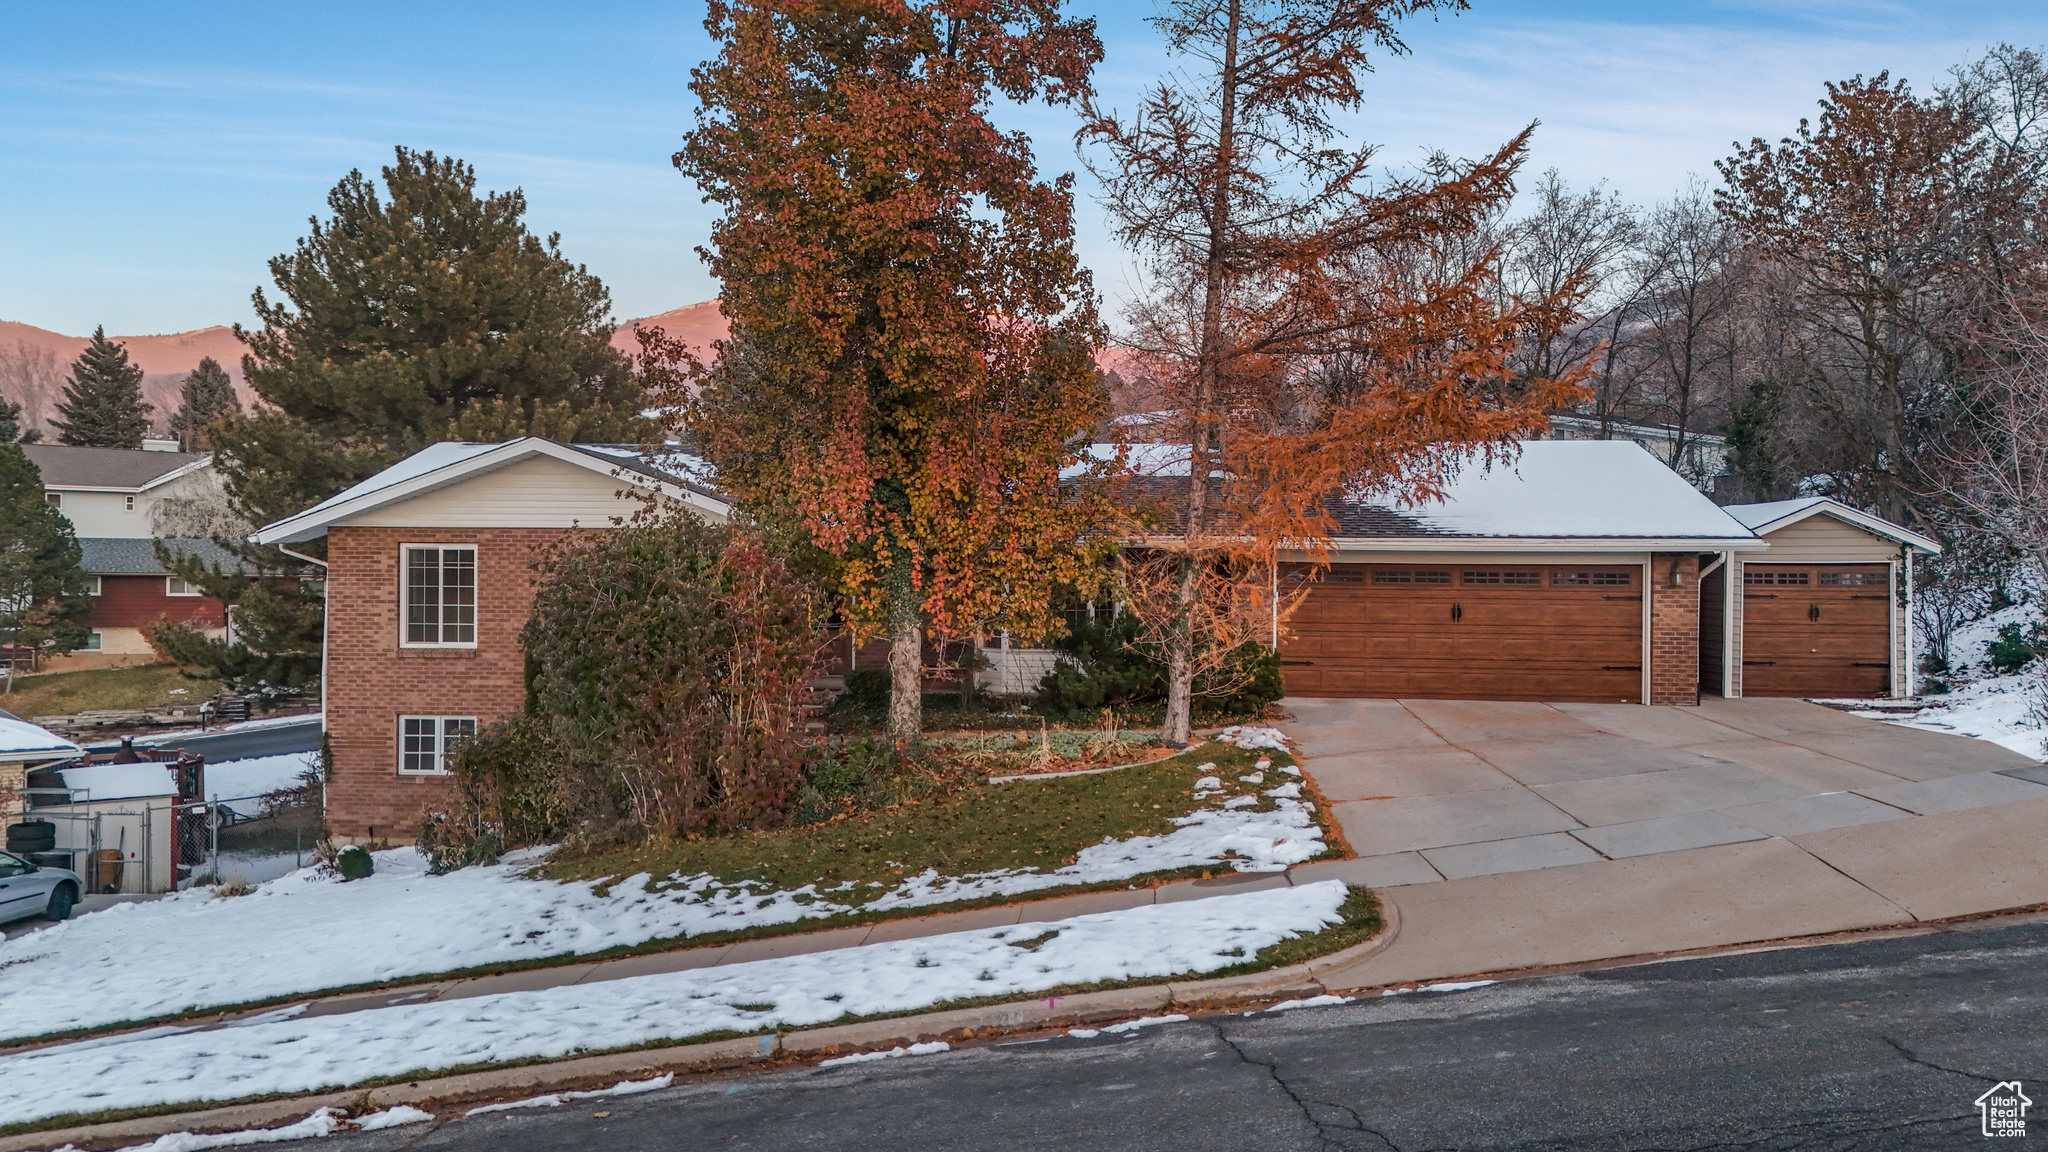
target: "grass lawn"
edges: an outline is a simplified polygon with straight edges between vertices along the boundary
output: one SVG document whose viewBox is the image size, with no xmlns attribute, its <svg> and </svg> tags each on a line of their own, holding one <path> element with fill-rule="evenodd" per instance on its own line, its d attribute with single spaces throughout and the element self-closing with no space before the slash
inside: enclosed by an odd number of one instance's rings
<svg viewBox="0 0 2048 1152">
<path fill-rule="evenodd" d="M 1158 763 L 1089 775 L 966 786 L 808 826 L 681 841 L 659 841 L 580 854 L 558 853 L 545 864 L 542 874 L 559 879 L 619 879 L 643 872 L 659 877 L 711 874 L 726 882 L 755 879 L 783 890 L 817 882 L 822 890 L 847 881 L 893 883 L 932 867 L 949 876 L 1032 867 L 1050 870 L 1070 864 L 1080 850 L 1108 838 L 1123 839 L 1174 831 L 1172 820 L 1205 805 L 1192 797 L 1194 781 L 1211 774 L 1232 780 L 1264 755 L 1279 765 L 1293 763 L 1284 753 L 1248 751 L 1211 741 Z M 856 887 L 831 897 L 856 903 L 885 890 Z M 1267 787 L 1292 778 L 1269 772 Z"/>
<path fill-rule="evenodd" d="M 214 696 L 222 687 L 217 681 L 186 679 L 174 665 L 140 665 L 121 668 L 52 673 L 21 677 L 11 693 L 0 696 L 0 709 L 25 718 L 41 715 L 65 715 L 89 710 L 150 708 L 180 704 L 196 705 Z"/>
</svg>

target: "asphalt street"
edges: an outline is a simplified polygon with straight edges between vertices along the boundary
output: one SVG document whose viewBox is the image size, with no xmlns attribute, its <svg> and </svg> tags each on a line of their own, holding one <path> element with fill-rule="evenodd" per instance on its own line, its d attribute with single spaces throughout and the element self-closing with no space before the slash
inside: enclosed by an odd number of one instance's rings
<svg viewBox="0 0 2048 1152">
<path fill-rule="evenodd" d="M 362 1152 L 380 1149 L 966 1149 L 1123 1150 L 1368 1149 L 1751 1150 L 1755 1152 L 1966 1148 L 1983 1144 L 1973 1100 L 2001 1079 L 2048 1087 L 2047 924 L 2008 924 L 1917 936 L 1699 959 L 1507 982 L 1460 993 L 1415 993 L 1274 1014 L 1209 1016 L 1116 1036 L 1001 1041 L 929 1056 L 695 1080 L 659 1092 L 325 1139 L 320 1146 Z"/>
</svg>

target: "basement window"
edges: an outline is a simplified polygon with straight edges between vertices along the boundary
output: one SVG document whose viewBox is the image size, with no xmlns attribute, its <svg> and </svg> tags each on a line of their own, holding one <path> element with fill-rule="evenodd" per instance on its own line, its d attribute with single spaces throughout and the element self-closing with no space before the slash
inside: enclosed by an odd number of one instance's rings
<svg viewBox="0 0 2048 1152">
<path fill-rule="evenodd" d="M 1871 572 L 1823 572 L 1819 574 L 1818 582 L 1821 586 L 1876 587 L 1883 587 L 1888 584 L 1887 573 Z"/>
<path fill-rule="evenodd" d="M 399 773 L 409 775 L 437 775 L 449 772 L 449 759 L 464 741 L 476 735 L 477 720 L 473 717 L 438 717 L 408 716 L 401 718 Z"/>
</svg>

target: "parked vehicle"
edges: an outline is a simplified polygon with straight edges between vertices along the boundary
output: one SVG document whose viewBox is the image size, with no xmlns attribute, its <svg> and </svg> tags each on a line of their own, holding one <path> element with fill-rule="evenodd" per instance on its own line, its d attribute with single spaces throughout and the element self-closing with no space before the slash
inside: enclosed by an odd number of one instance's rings
<svg viewBox="0 0 2048 1152">
<path fill-rule="evenodd" d="M 11 852 L 0 852 L 0 923 L 41 915 L 56 921 L 67 919 L 84 888 L 81 878 L 70 869 L 39 865 Z"/>
</svg>

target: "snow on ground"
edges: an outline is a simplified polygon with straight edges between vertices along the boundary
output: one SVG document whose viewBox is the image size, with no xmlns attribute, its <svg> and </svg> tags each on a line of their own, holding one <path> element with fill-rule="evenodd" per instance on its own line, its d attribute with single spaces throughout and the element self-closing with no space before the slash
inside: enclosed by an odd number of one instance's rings
<svg viewBox="0 0 2048 1152">
<path fill-rule="evenodd" d="M 545 1058 L 729 1031 L 747 1034 L 830 1023 L 844 1017 L 911 1012 L 956 999 L 1029 994 L 1064 985 L 1210 972 L 1242 962 L 1260 949 L 1340 922 L 1347 889 L 1338 881 L 1299 886 L 695 970 L 310 1018 L 287 1009 L 210 1030 L 157 1029 L 0 1055 L 0 1125 L 59 1115 L 338 1088 L 370 1079 L 468 1065 Z M 352 923 L 330 950 L 351 950 L 376 926 Z"/>
<path fill-rule="evenodd" d="M 209 856 L 198 868 L 200 879 L 210 874 L 224 881 L 239 878 L 252 885 L 274 880 L 312 862 L 312 845 L 301 851 L 267 852 L 220 852 L 217 861 Z M 190 884 L 192 878 L 186 878 L 180 885 Z"/>
<path fill-rule="evenodd" d="M 199 888 L 149 903 L 118 906 L 0 944 L 7 1010 L 0 1014 L 0 1039 L 14 1039 L 499 963 L 595 952 L 640 942 L 830 917 L 856 910 L 813 885 L 778 891 L 756 883 L 727 884 L 707 875 L 676 879 L 665 890 L 650 893 L 646 874 L 627 879 L 599 896 L 588 882 L 557 883 L 526 878 L 520 861 L 428 876 L 425 857 L 408 847 L 375 854 L 375 875 L 347 884 L 322 869 L 298 869 L 239 897 L 217 898 Z M 1007 870 L 952 877 L 928 870 L 865 902 L 866 909 L 899 909 L 1117 880 L 1183 867 L 1228 864 L 1240 871 L 1276 871 L 1314 857 L 1325 847 L 1308 802 L 1277 797 L 1272 811 L 1203 809 L 1177 819 L 1173 833 L 1090 845 L 1074 863 L 1053 871 Z M 205 959 L 166 965 L 165 955 Z"/>
<path fill-rule="evenodd" d="M 1926 697 L 1931 706 L 1909 716 L 1869 714 L 1875 718 L 1906 726 L 1985 739 L 2032 758 L 2042 759 L 2048 731 L 2035 709 L 2042 704 L 2037 684 L 2043 671 L 2037 666 L 2006 677 L 1992 673 L 1983 665 L 1987 647 L 2002 626 L 2013 623 L 2024 629 L 2041 618 L 2041 606 L 2035 602 L 2010 606 L 1958 630 L 1950 645 L 1951 663 L 1963 673 L 1953 678 L 1956 687 L 1946 695 Z"/>
<path fill-rule="evenodd" d="M 205 788 L 209 798 L 241 802 L 227 805 L 242 815 L 251 816 L 261 813 L 260 798 L 268 793 L 294 786 L 306 771 L 317 764 L 318 754 L 314 752 L 294 752 L 275 755 L 210 763 L 205 766 Z"/>
</svg>

